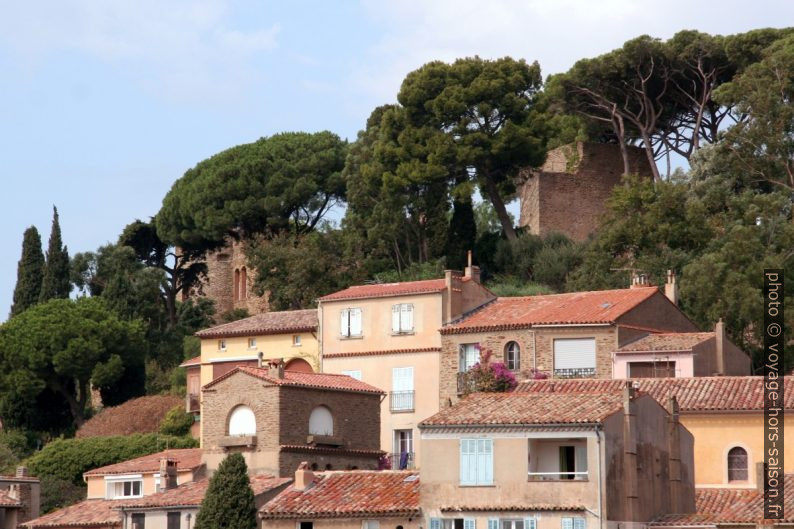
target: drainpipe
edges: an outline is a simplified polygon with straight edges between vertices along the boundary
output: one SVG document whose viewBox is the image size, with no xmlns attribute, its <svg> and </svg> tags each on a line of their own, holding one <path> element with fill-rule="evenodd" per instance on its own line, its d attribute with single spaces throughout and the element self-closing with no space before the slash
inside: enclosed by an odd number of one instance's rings
<svg viewBox="0 0 794 529">
<path fill-rule="evenodd" d="M 532 331 L 533 349 L 533 370 L 536 374 L 537 370 L 537 366 L 536 364 L 537 356 L 537 350 L 536 335 L 536 331 L 534 330 Z"/>
<path fill-rule="evenodd" d="M 600 529 L 604 528 L 603 518 L 602 489 L 602 470 L 601 461 L 602 457 L 601 452 L 601 425 L 597 424 L 595 427 L 598 451 L 597 461 L 598 473 L 598 517 Z"/>
</svg>

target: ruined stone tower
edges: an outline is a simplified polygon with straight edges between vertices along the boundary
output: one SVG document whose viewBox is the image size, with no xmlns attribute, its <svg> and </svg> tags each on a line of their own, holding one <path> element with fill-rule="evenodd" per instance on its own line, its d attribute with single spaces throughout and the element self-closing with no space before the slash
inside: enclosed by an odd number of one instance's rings
<svg viewBox="0 0 794 529">
<path fill-rule="evenodd" d="M 526 169 L 520 173 L 519 179 L 523 182 L 519 187 L 520 209 L 519 225 L 527 228 L 531 233 L 542 236 L 552 232 L 562 233 L 574 240 L 582 241 L 598 227 L 600 217 L 605 212 L 605 204 L 614 186 L 620 183 L 623 170 L 623 159 L 618 145 L 579 142 L 549 150 L 546 161 L 540 169 Z M 644 150 L 638 147 L 627 147 L 631 172 L 652 179 L 652 172 Z"/>
</svg>

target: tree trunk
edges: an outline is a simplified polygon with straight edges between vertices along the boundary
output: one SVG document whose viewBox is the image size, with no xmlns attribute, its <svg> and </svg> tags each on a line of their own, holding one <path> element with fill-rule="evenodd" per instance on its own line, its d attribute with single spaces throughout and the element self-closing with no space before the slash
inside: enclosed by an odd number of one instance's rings
<svg viewBox="0 0 794 529">
<path fill-rule="evenodd" d="M 493 180 L 488 175 L 484 175 L 485 190 L 496 212 L 505 235 L 509 241 L 514 241 L 518 239 L 511 220 L 504 203 Z"/>
<path fill-rule="evenodd" d="M 68 405 L 76 427 L 79 428 L 85 421 L 85 416 L 84 414 L 86 402 L 84 394 L 81 399 L 76 398 L 72 393 L 59 382 L 51 380 L 50 387 L 63 396 Z M 77 391 L 81 393 L 85 393 L 84 384 L 78 383 Z"/>
<path fill-rule="evenodd" d="M 653 149 L 650 139 L 646 131 L 644 129 L 641 133 L 644 147 L 653 176 L 654 182 L 658 182 L 662 179 L 659 172 L 654 158 Z"/>
<path fill-rule="evenodd" d="M 620 149 L 623 162 L 623 176 L 627 176 L 630 172 L 630 167 L 627 147 L 625 140 L 625 129 L 622 117 L 618 114 L 613 106 L 612 115 L 612 119 L 613 129 L 616 135 Z"/>
</svg>

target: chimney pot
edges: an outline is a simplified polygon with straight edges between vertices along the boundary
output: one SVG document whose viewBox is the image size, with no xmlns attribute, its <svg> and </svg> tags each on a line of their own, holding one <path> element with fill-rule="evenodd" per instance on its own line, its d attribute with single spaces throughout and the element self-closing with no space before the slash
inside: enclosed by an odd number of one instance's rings
<svg viewBox="0 0 794 529">
<path fill-rule="evenodd" d="M 16 469 L 16 477 L 20 478 L 23 477 L 28 477 L 28 468 L 25 466 L 18 466 Z"/>
<path fill-rule="evenodd" d="M 160 484 L 159 488 L 160 492 L 176 488 L 178 479 L 177 476 L 177 461 L 169 458 L 160 458 Z"/>
<path fill-rule="evenodd" d="M 307 462 L 304 461 L 300 463 L 295 473 L 295 477 L 293 485 L 295 490 L 302 491 L 306 490 L 313 482 L 315 477 Z"/>
<path fill-rule="evenodd" d="M 280 359 L 275 359 L 269 362 L 268 367 L 269 375 L 273 378 L 284 379 L 284 370 L 285 364 L 283 358 L 278 358 Z"/>
</svg>

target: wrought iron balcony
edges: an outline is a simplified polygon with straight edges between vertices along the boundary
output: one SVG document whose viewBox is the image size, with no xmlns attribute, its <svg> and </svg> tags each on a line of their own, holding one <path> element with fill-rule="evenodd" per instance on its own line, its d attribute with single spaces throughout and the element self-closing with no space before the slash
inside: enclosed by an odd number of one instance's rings
<svg viewBox="0 0 794 529">
<path fill-rule="evenodd" d="M 569 368 L 565 369 L 554 369 L 554 376 L 558 378 L 585 378 L 594 377 L 596 373 L 594 368 Z"/>
<path fill-rule="evenodd" d="M 390 411 L 395 412 L 410 412 L 414 411 L 414 390 L 408 391 L 398 391 L 390 393 Z"/>
</svg>

